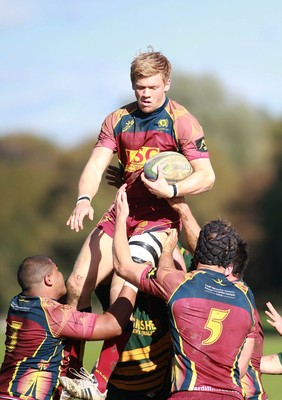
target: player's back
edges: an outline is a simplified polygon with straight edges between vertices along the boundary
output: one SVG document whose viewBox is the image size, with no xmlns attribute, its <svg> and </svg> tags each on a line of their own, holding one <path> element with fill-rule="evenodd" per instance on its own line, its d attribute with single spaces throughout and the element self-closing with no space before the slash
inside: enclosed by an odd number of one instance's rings
<svg viewBox="0 0 282 400">
<path fill-rule="evenodd" d="M 6 348 L 4 360 L 1 368 L 0 379 L 0 395 L 9 395 L 19 397 L 22 395 L 27 399 L 47 399 L 52 397 L 55 393 L 54 389 L 57 385 L 57 379 L 61 363 L 64 344 L 62 340 L 53 336 L 48 324 L 42 303 L 42 298 L 36 297 L 31 297 L 19 295 L 14 297 L 12 301 L 8 312 L 6 338 Z"/>
<path fill-rule="evenodd" d="M 226 279 L 225 275 L 207 270 L 202 270 L 187 274 L 187 279 L 175 291 L 168 303 L 170 316 L 171 330 L 174 346 L 175 356 L 173 372 L 173 383 L 175 391 L 199 390 L 203 391 L 226 390 L 241 392 L 240 386 L 239 371 L 237 365 L 237 359 L 242 345 L 247 334 L 253 329 L 253 309 L 245 294 L 244 284 L 236 285 Z"/>
</svg>

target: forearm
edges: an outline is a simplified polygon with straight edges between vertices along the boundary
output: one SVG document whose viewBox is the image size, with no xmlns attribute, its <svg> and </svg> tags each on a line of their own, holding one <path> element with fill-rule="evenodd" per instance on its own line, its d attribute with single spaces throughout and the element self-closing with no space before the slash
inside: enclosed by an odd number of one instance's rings
<svg viewBox="0 0 282 400">
<path fill-rule="evenodd" d="M 112 158 L 113 154 L 112 150 L 107 148 L 99 147 L 93 149 L 92 153 L 88 161 L 85 166 L 80 178 L 78 186 L 78 197 L 85 195 L 89 196 L 91 200 L 96 194 L 99 188 L 100 183 L 104 172 L 110 162 Z"/>
<path fill-rule="evenodd" d="M 122 218 L 117 218 L 115 225 L 115 228 L 113 244 L 113 263 L 116 274 L 140 289 L 140 278 L 144 269 L 147 267 L 148 263 L 143 263 L 141 264 L 134 262 L 131 256 L 127 235 L 126 228 L 126 221 Z"/>
<path fill-rule="evenodd" d="M 188 205 L 186 204 L 178 211 L 182 222 L 183 228 L 188 249 L 192 254 L 194 253 L 197 243 L 200 231 L 200 227 L 192 214 L 190 209 Z"/>
<path fill-rule="evenodd" d="M 260 364 L 260 368 L 262 373 L 265 374 L 274 374 L 272 375 L 278 374 L 282 374 L 282 353 L 277 353 L 279 354 L 274 354 L 263 356 L 262 356 Z"/>
<path fill-rule="evenodd" d="M 132 261 L 128 241 L 126 227 L 126 218 L 117 217 L 115 224 L 115 229 L 113 241 L 113 262 L 115 270 L 118 275 L 124 277 L 120 274 L 124 273 L 123 269 L 123 265 L 131 264 Z"/>
<path fill-rule="evenodd" d="M 178 192 L 178 196 L 194 195 L 202 193 L 210 190 L 213 186 L 215 180 L 215 176 L 211 167 L 206 169 L 202 169 L 196 170 L 188 177 L 182 181 L 177 183 Z"/>
<path fill-rule="evenodd" d="M 173 257 L 173 253 L 169 250 L 165 250 L 165 248 L 162 252 L 160 257 L 158 266 L 159 270 L 163 270 L 163 271 L 167 270 L 171 270 L 175 269 L 175 265 Z"/>
<path fill-rule="evenodd" d="M 98 316 L 93 334 L 92 340 L 106 340 L 116 336 L 120 335 L 125 327 L 126 327 L 133 310 L 135 302 L 137 290 L 131 288 L 131 287 L 124 285 L 120 292 L 119 296 L 116 300 L 104 314 Z"/>
<path fill-rule="evenodd" d="M 238 366 L 239 364 L 240 376 L 241 378 L 246 374 L 251 357 L 254 347 L 254 338 L 247 338 L 246 340 L 239 359 Z"/>
<path fill-rule="evenodd" d="M 91 201 L 98 191 L 102 176 L 100 176 L 96 173 L 92 173 L 95 171 L 90 171 L 89 169 L 85 168 L 80 178 L 78 185 L 78 198 L 81 196 L 85 196 L 83 195 L 89 196 L 90 200 Z"/>
</svg>

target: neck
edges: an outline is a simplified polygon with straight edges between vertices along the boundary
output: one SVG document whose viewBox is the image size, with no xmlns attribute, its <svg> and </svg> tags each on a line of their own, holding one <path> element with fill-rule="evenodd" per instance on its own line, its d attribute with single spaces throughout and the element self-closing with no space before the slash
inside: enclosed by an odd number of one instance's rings
<svg viewBox="0 0 282 400">
<path fill-rule="evenodd" d="M 204 264 L 199 263 L 197 267 L 197 270 L 206 269 L 216 272 L 220 273 L 225 274 L 226 270 L 224 267 L 218 266 L 214 266 L 214 265 L 212 266 Z"/>
<path fill-rule="evenodd" d="M 26 296 L 35 297 L 44 297 L 48 298 L 57 299 L 58 296 L 51 290 L 52 291 L 48 290 L 39 288 L 32 288 L 34 289 L 24 290 L 23 289 L 22 294 Z"/>
</svg>

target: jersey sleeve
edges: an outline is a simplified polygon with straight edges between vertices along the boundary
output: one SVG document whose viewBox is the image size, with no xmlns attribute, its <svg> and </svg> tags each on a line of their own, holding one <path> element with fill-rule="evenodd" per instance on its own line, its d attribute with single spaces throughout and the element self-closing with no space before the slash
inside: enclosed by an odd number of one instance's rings
<svg viewBox="0 0 282 400">
<path fill-rule="evenodd" d="M 209 155 L 205 140 L 204 132 L 201 125 L 195 117 L 181 105 L 174 101 L 170 101 L 169 106 L 169 113 L 173 115 L 174 121 L 174 125 L 175 133 L 178 143 L 179 148 L 181 153 L 185 155 L 189 161 L 202 158 L 209 158 Z"/>
<path fill-rule="evenodd" d="M 176 121 L 176 125 L 178 136 L 179 145 L 182 153 L 186 156 L 189 161 L 202 158 L 209 158 L 209 155 L 205 140 L 204 132 L 201 126 L 194 116 L 188 113 L 184 115 Z"/>
<path fill-rule="evenodd" d="M 105 147 L 110 149 L 114 152 L 118 151 L 117 150 L 117 146 L 116 139 L 114 133 L 114 129 L 122 117 L 125 112 L 125 109 L 121 108 L 109 114 L 105 119 L 102 124 L 100 132 L 98 136 L 98 140 L 95 145 L 95 147 Z"/>
<path fill-rule="evenodd" d="M 42 300 L 42 306 L 45 312 L 46 318 L 51 332 L 55 337 L 77 339 L 87 340 L 91 340 L 93 335 L 93 330 L 94 330 L 97 317 L 97 314 L 92 313 L 80 312 L 73 308 L 68 305 L 63 305 L 59 303 L 47 299 Z"/>
<path fill-rule="evenodd" d="M 177 287 L 183 282 L 185 273 L 179 270 L 165 270 L 157 269 L 156 267 L 148 266 L 143 272 L 140 279 L 140 283 L 142 290 L 146 293 L 151 294 L 160 298 L 167 302 Z"/>
<path fill-rule="evenodd" d="M 100 132 L 98 136 L 98 139 L 94 147 L 105 147 L 111 149 L 114 153 L 116 150 L 116 142 L 114 137 L 113 128 L 113 121 L 114 117 L 113 113 L 112 113 L 107 116 L 102 124 Z"/>
</svg>

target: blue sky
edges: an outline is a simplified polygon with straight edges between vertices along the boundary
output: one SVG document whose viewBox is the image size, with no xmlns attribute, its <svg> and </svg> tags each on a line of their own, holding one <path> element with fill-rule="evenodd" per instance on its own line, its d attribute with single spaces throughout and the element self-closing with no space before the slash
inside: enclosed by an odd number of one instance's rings
<svg viewBox="0 0 282 400">
<path fill-rule="evenodd" d="M 282 26 L 281 22 L 282 4 L 280 0 L 235 0 L 146 0 L 140 1 L 122 0 L 0 0 L 0 135 L 19 129 L 30 129 L 62 146 L 71 147 L 96 133 L 106 115 L 126 101 L 134 98 L 129 79 L 130 63 L 137 53 L 151 45 L 165 54 L 172 62 L 173 70 L 197 75 L 212 73 L 223 83 L 227 90 L 276 116 L 282 116 Z"/>
</svg>

